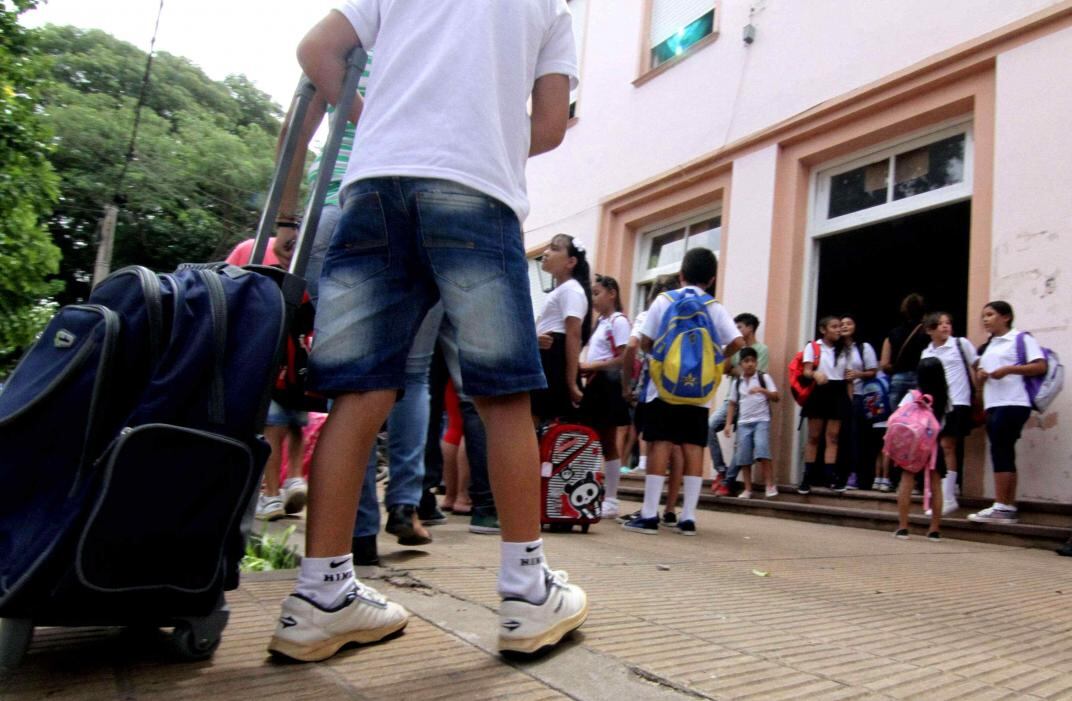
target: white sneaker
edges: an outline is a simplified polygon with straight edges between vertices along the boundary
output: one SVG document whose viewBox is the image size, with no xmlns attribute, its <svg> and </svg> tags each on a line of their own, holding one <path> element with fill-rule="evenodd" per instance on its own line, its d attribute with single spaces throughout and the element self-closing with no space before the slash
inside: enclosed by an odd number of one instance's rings
<svg viewBox="0 0 1072 701">
<path fill-rule="evenodd" d="M 947 516 L 955 512 L 959 507 L 958 503 L 955 499 L 951 501 L 943 500 L 942 516 Z M 929 508 L 925 510 L 924 514 L 928 517 L 932 516 L 932 509 Z"/>
<path fill-rule="evenodd" d="M 307 502 L 308 490 L 306 480 L 300 477 L 286 479 L 282 484 L 281 493 L 284 499 L 284 509 L 286 514 L 295 514 L 300 512 L 305 506 Z"/>
<path fill-rule="evenodd" d="M 778 487 L 773 485 L 766 488 L 765 493 L 765 498 L 770 498 L 777 497 L 779 494 Z"/>
<path fill-rule="evenodd" d="M 259 520 L 270 521 L 282 518 L 285 514 L 284 503 L 281 495 L 270 496 L 262 494 L 259 496 L 255 514 L 255 518 Z"/>
<path fill-rule="evenodd" d="M 317 661 L 329 658 L 345 645 L 351 643 L 370 643 L 378 641 L 404 628 L 408 621 L 408 612 L 398 604 L 388 601 L 376 590 L 356 582 L 343 604 L 333 610 L 327 610 L 296 594 L 289 595 L 283 602 L 281 614 L 274 634 L 268 646 L 268 652 L 300 661 Z"/>
<path fill-rule="evenodd" d="M 534 653 L 543 648 L 557 644 L 563 637 L 583 624 L 588 614 L 588 606 L 586 594 L 579 586 L 568 584 L 567 572 L 546 570 L 548 592 L 545 601 L 538 605 L 519 599 L 503 599 L 499 611 L 500 626 L 499 643 L 500 652 Z"/>
<path fill-rule="evenodd" d="M 602 502 L 601 511 L 601 519 L 616 519 L 620 514 L 619 500 L 608 498 Z"/>
<path fill-rule="evenodd" d="M 744 490 L 739 493 L 737 499 L 752 499 L 752 492 L 749 490 Z"/>
<path fill-rule="evenodd" d="M 992 506 L 975 513 L 969 515 L 968 519 L 974 522 L 1016 524 L 1018 521 L 1018 511 L 1014 509 L 1000 509 L 995 506 Z"/>
</svg>

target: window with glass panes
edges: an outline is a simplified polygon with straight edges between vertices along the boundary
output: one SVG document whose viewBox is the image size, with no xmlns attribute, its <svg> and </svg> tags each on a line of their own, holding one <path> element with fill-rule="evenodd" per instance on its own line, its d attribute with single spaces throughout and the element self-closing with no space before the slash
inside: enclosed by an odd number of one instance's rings
<svg viewBox="0 0 1072 701">
<path fill-rule="evenodd" d="M 717 6 L 713 0 L 651 0 L 651 11 L 649 37 L 649 68 L 654 68 L 670 60 L 687 52 L 690 47 L 715 31 Z"/>
<path fill-rule="evenodd" d="M 847 223 L 853 225 L 952 199 L 970 196 L 971 131 L 968 124 L 945 128 L 823 171 L 818 177 L 817 210 L 819 228 L 823 230 L 841 228 Z"/>
<path fill-rule="evenodd" d="M 707 212 L 651 230 L 643 234 L 639 239 L 636 271 L 634 276 L 633 315 L 646 308 L 647 299 L 654 282 L 661 275 L 677 275 L 686 251 L 698 247 L 705 247 L 719 254 L 721 239 L 721 213 L 716 210 Z"/>
</svg>

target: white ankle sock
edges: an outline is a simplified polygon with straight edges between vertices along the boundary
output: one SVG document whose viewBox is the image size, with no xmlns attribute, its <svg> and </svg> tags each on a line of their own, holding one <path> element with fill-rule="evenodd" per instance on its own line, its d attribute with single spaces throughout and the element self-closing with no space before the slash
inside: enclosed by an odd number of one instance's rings
<svg viewBox="0 0 1072 701">
<path fill-rule="evenodd" d="M 544 541 L 540 539 L 532 542 L 501 542 L 501 564 L 498 582 L 498 592 L 502 598 L 521 598 L 531 603 L 540 604 L 546 599 L 545 559 L 542 547 Z"/>
<path fill-rule="evenodd" d="M 647 456 L 643 455 L 639 456 L 637 468 L 639 470 L 646 470 L 647 462 Z"/>
<path fill-rule="evenodd" d="M 658 515 L 658 507 L 661 499 L 665 476 L 659 475 L 645 475 L 645 485 L 644 500 L 641 513 L 643 518 L 650 518 Z"/>
<path fill-rule="evenodd" d="M 681 520 L 684 521 L 690 520 L 695 522 L 695 512 L 697 507 L 702 486 L 702 476 L 685 476 L 683 479 L 683 492 L 684 496 Z"/>
<path fill-rule="evenodd" d="M 943 491 L 943 497 L 944 501 L 949 502 L 956 499 L 957 472 L 947 472 L 946 476 L 943 479 L 942 485 Z"/>
<path fill-rule="evenodd" d="M 348 554 L 335 557 L 323 558 L 303 557 L 300 567 L 299 577 L 295 592 L 312 601 L 322 608 L 333 608 L 343 601 L 346 595 L 357 581 L 354 572 L 352 554 Z"/>
<path fill-rule="evenodd" d="M 605 499 L 617 500 L 619 483 L 621 472 L 621 459 L 605 461 L 604 470 L 604 475 Z"/>
</svg>

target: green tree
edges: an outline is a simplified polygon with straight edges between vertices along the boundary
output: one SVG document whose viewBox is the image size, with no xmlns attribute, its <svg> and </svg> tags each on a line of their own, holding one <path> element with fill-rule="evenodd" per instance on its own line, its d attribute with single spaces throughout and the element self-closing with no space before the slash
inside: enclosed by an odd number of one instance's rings
<svg viewBox="0 0 1072 701">
<path fill-rule="evenodd" d="M 116 201 L 120 208 L 112 268 L 138 263 L 159 270 L 171 270 L 180 262 L 221 259 L 236 242 L 251 235 L 273 167 L 275 143 L 282 111 L 243 76 L 230 76 L 223 81 L 213 81 L 187 59 L 162 52 L 155 55 L 132 160 L 123 171 L 137 102 L 142 88 L 146 53 L 101 31 L 51 26 L 39 30 L 38 43 L 48 58 L 52 82 L 44 95 L 48 122 L 56 136 L 50 159 L 61 179 L 60 196 L 49 225 L 54 241 L 64 251 L 61 275 L 68 285 L 60 301 L 74 301 L 87 296 L 95 255 L 98 222 L 106 204 Z"/>
<path fill-rule="evenodd" d="M 43 75 L 32 35 L 17 23 L 18 14 L 36 5 L 36 0 L 0 0 L 0 378 L 4 375 L 13 361 L 38 333 L 54 309 L 51 299 L 63 285 L 49 278 L 59 270 L 60 250 L 53 244 L 43 223 L 57 197 L 57 179 L 49 162 L 51 134 L 39 111 Z"/>
</svg>

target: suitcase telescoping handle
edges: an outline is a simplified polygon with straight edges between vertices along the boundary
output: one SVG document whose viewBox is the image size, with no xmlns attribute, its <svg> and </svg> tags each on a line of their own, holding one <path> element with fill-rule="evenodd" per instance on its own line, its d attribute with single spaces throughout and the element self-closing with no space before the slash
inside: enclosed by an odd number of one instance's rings
<svg viewBox="0 0 1072 701">
<path fill-rule="evenodd" d="M 367 60 L 367 53 L 358 46 L 348 54 L 340 98 L 330 118 L 330 128 L 328 138 L 320 157 L 320 163 L 297 238 L 289 272 L 294 276 L 303 280 L 319 221 L 325 195 L 330 184 L 354 97 Z M 303 74 L 293 98 L 282 147 L 268 192 L 265 206 L 259 223 L 251 259 L 252 264 L 263 261 L 269 240 L 272 235 L 287 177 L 296 154 L 302 124 L 315 92 L 315 86 Z"/>
</svg>

